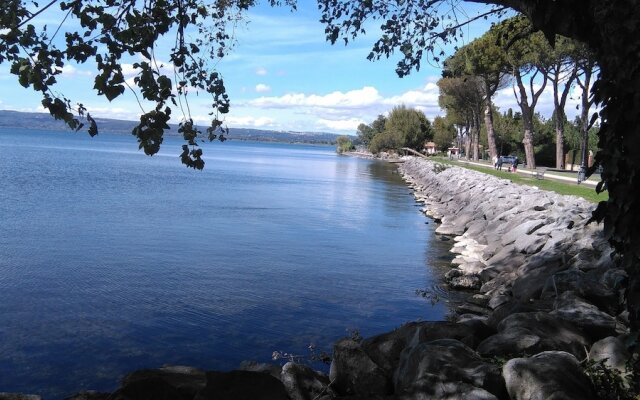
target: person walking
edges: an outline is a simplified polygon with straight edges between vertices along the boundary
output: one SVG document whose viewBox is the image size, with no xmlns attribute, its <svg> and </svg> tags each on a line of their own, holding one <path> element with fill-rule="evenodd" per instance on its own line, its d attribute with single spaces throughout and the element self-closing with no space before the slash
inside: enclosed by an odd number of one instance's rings
<svg viewBox="0 0 640 400">
<path fill-rule="evenodd" d="M 498 165 L 498 159 L 497 155 L 494 155 L 493 159 L 494 169 L 498 170 L 497 169 Z"/>
<path fill-rule="evenodd" d="M 517 157 L 515 157 L 513 163 L 513 172 L 516 172 L 517 170 L 518 162 L 519 162 Z"/>
</svg>

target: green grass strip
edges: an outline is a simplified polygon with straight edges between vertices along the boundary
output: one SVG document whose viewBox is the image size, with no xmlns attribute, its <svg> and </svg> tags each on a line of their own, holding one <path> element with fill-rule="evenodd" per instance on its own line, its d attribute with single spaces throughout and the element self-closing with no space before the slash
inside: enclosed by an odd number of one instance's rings
<svg viewBox="0 0 640 400">
<path fill-rule="evenodd" d="M 519 174 L 496 170 L 490 167 L 483 167 L 467 164 L 463 162 L 441 157 L 432 157 L 433 161 L 465 168 L 512 181 L 513 183 L 537 187 L 542 190 L 552 191 L 564 195 L 572 195 L 581 197 L 593 203 L 597 203 L 608 199 L 608 192 L 596 193 L 595 188 L 574 183 L 562 182 L 551 179 L 537 179 L 534 177 L 529 177 Z"/>
</svg>

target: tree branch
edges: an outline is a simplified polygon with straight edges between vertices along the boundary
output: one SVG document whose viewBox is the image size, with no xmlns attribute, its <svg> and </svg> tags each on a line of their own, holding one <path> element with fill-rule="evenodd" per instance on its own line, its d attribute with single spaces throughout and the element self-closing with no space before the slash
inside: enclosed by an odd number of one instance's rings
<svg viewBox="0 0 640 400">
<path fill-rule="evenodd" d="M 46 5 L 28 18 L 20 22 L 14 29 L 17 29 L 21 27 L 32 20 L 37 16 L 46 10 L 58 1 L 59 0 L 52 0 Z"/>
</svg>

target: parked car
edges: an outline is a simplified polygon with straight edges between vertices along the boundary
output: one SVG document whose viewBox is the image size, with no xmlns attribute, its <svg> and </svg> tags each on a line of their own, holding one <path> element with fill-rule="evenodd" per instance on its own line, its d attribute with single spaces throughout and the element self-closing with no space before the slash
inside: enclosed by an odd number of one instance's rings
<svg viewBox="0 0 640 400">
<path fill-rule="evenodd" d="M 499 159 L 499 163 L 504 164 L 510 164 L 512 165 L 516 159 L 516 156 L 510 155 L 508 156 L 500 156 Z"/>
</svg>

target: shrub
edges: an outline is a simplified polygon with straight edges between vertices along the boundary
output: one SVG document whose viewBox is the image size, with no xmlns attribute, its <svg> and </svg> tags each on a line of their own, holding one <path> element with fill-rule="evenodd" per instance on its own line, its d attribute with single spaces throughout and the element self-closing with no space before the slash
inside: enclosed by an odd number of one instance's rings
<svg viewBox="0 0 640 400">
<path fill-rule="evenodd" d="M 353 143 L 352 143 L 351 139 L 346 136 L 339 136 L 337 139 L 337 146 L 336 151 L 340 154 L 345 153 L 343 152 L 348 152 L 354 149 Z"/>
</svg>

